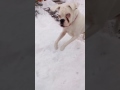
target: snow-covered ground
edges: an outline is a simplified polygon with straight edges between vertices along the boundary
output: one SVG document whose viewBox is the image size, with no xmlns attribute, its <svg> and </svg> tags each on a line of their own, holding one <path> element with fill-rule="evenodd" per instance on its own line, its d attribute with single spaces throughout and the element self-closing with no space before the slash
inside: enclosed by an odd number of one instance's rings
<svg viewBox="0 0 120 90">
<path fill-rule="evenodd" d="M 43 13 L 40 16 L 40 13 L 36 19 L 35 17 L 35 90 L 85 90 L 85 41 L 81 40 L 76 40 L 67 46 L 64 51 L 56 50 L 54 48 L 54 43 L 56 39 L 62 30 L 62 27 L 59 26 L 58 22 L 55 21 L 50 15 L 45 12 L 41 10 L 39 11 Z M 85 10 L 84 6 L 85 2 L 84 0 L 79 0 L 80 4 L 80 10 L 84 15 L 84 10 Z M 59 42 L 59 46 L 60 46 L 69 39 L 71 38 L 69 37 L 71 36 L 67 35 Z M 49 5 L 51 4 L 48 1 Z M 53 2 L 51 5 L 54 4 Z M 47 3 L 46 6 L 48 5 Z M 49 1 L 51 0 L 47 0 Z"/>
</svg>

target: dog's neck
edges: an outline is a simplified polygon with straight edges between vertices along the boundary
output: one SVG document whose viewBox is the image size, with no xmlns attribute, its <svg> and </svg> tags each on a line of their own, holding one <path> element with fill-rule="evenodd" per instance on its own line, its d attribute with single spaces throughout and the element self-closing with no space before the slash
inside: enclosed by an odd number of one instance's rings
<svg viewBox="0 0 120 90">
<path fill-rule="evenodd" d="M 73 16 L 75 16 L 73 20 L 68 26 L 64 26 L 64 27 L 68 27 L 72 25 L 76 20 L 79 14 L 79 12 L 75 12 L 79 9 L 75 9 L 77 10 L 73 13 L 76 15 Z"/>
</svg>

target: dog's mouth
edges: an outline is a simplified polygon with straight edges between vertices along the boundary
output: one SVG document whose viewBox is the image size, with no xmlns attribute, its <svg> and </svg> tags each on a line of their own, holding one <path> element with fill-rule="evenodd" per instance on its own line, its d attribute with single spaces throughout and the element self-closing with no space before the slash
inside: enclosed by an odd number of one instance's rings
<svg viewBox="0 0 120 90">
<path fill-rule="evenodd" d="M 66 27 L 64 25 L 60 24 L 61 27 Z"/>
<path fill-rule="evenodd" d="M 67 27 L 63 25 L 65 24 L 64 23 L 60 23 L 61 28 L 62 27 Z M 69 24 L 71 22 L 69 20 L 66 16 L 66 20 Z"/>
</svg>

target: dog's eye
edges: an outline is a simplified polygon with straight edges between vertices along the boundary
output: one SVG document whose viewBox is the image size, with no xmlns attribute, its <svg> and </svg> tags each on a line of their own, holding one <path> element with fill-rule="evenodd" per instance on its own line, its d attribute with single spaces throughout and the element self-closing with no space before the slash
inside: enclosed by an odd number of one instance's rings
<svg viewBox="0 0 120 90">
<path fill-rule="evenodd" d="M 69 13 L 65 15 L 67 16 L 65 17 L 70 18 L 71 14 Z"/>
</svg>

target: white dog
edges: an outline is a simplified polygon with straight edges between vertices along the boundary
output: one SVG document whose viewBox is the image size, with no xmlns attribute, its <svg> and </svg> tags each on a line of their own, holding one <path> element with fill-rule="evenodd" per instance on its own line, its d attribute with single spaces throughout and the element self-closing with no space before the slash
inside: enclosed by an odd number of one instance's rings
<svg viewBox="0 0 120 90">
<path fill-rule="evenodd" d="M 58 38 L 55 43 L 55 46 L 54 44 L 56 51 L 58 48 L 58 42 L 64 37 L 67 32 L 72 38 L 61 46 L 60 50 L 62 51 L 64 50 L 66 46 L 79 37 L 80 34 L 84 34 L 84 39 L 85 37 L 85 19 L 84 15 L 81 14 L 78 9 L 79 4 L 77 3 L 65 3 L 60 5 L 59 5 L 56 7 L 54 8 L 57 8 L 58 14 L 57 12 L 59 19 L 61 28 L 62 27 L 63 27 L 63 31 L 62 32 Z"/>
</svg>

